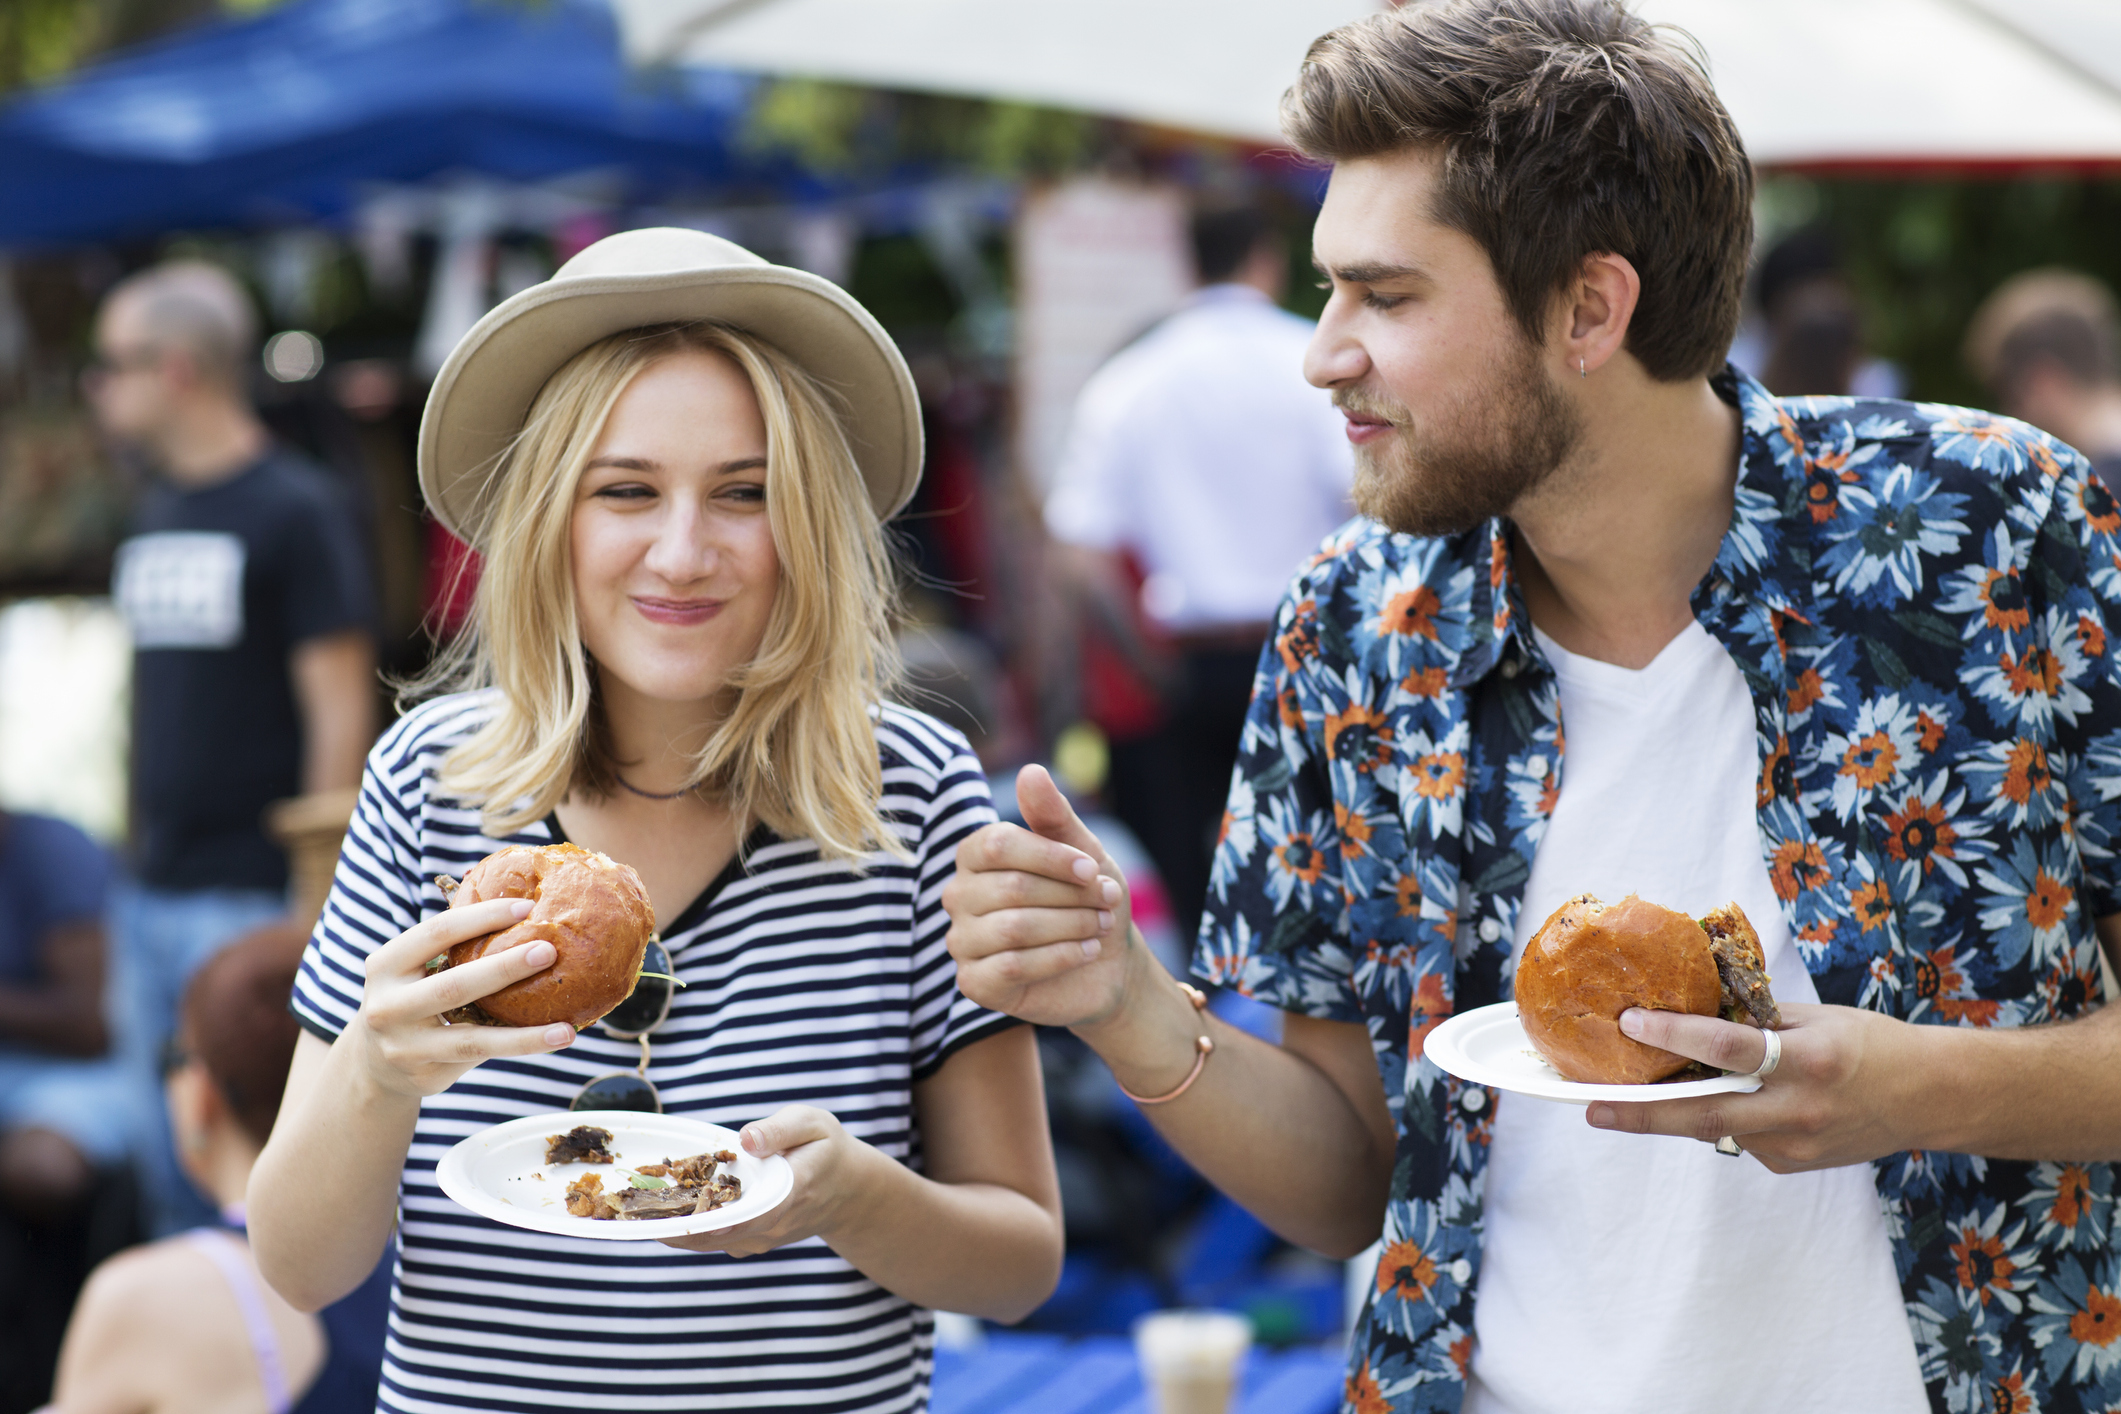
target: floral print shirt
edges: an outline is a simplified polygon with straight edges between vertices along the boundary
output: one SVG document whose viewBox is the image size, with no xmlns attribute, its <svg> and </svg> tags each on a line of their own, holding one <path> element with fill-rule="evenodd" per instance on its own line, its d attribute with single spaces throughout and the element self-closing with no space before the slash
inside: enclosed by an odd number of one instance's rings
<svg viewBox="0 0 2121 1414">
<path fill-rule="evenodd" d="M 1778 399 L 1729 369 L 1714 382 L 1744 424 L 1734 519 L 1692 607 L 1750 684 L 1759 739 L 1758 824 L 1771 879 L 1821 999 L 1922 1024 L 2005 1028 L 2057 1021 L 2096 1009 L 2102 998 L 2094 919 L 2121 910 L 2114 852 L 2121 811 L 2121 510 L 2079 454 L 2022 425 L 1958 408 L 1842 398 Z M 1503 522 L 1450 538 L 1412 538 L 1357 520 L 1335 534 L 1293 583 L 1264 656 L 1214 863 L 1196 970 L 1288 1011 L 1368 1026 L 1399 1132 L 1382 1258 L 1352 1342 L 1344 1408 L 1357 1414 L 1459 1409 L 1469 1360 L 1492 1098 L 1422 1059 L 1423 1037 L 1452 1012 L 1507 999 L 1515 913 L 1566 765 L 1555 678 L 1530 633 Z M 2113 1224 L 2114 1166 L 1902 1151 L 1873 1164 L 1929 1395 L 1936 1410 L 2056 1414 L 2121 1407 L 2121 1247 Z"/>
</svg>

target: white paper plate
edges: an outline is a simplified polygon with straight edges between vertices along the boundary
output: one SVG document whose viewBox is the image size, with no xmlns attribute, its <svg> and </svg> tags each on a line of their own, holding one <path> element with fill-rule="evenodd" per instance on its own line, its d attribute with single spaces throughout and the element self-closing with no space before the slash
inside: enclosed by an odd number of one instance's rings
<svg viewBox="0 0 2121 1414">
<path fill-rule="evenodd" d="M 788 1197 L 794 1186 L 792 1166 L 779 1154 L 757 1159 L 740 1148 L 738 1132 L 690 1118 L 633 1111 L 575 1111 L 533 1116 L 496 1125 L 462 1140 L 445 1154 L 436 1168 L 439 1185 L 457 1204 L 492 1220 L 550 1234 L 618 1241 L 648 1241 L 726 1229 L 771 1211 Z M 743 1187 L 740 1199 L 704 1214 L 641 1220 L 602 1220 L 576 1217 L 565 1211 L 565 1189 L 585 1172 L 601 1174 L 607 1192 L 628 1182 L 625 1169 L 726 1149 L 738 1155 L 731 1169 Z M 548 1139 L 581 1124 L 610 1130 L 617 1165 L 574 1163 L 549 1166 L 545 1161 Z"/>
<path fill-rule="evenodd" d="M 1700 1080 L 1654 1084 L 1599 1084 L 1568 1081 L 1541 1056 L 1524 1033 L 1515 1002 L 1503 1002 L 1454 1015 L 1427 1034 L 1423 1053 L 1442 1070 L 1463 1080 L 1505 1091 L 1569 1103 L 1588 1104 L 1596 1100 L 1642 1102 L 1729 1093 L 1746 1093 L 1760 1088 L 1761 1081 L 1747 1074 L 1728 1074 Z"/>
</svg>

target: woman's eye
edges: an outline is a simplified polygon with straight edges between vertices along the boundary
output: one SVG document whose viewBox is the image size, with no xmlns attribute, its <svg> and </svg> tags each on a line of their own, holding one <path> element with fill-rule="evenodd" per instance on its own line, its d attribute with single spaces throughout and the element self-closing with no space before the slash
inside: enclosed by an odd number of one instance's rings
<svg viewBox="0 0 2121 1414">
<path fill-rule="evenodd" d="M 748 504 L 763 503 L 766 497 L 765 486 L 756 484 L 744 484 L 726 488 L 721 494 L 726 498 Z"/>
<path fill-rule="evenodd" d="M 620 483 L 600 488 L 592 494 L 599 498 L 627 501 L 639 501 L 652 499 L 656 493 L 650 488 L 636 483 Z"/>
</svg>

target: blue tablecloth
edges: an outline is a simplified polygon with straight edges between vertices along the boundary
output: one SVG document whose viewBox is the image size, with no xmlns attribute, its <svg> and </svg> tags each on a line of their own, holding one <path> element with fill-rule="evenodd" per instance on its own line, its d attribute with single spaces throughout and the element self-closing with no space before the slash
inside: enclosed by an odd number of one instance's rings
<svg viewBox="0 0 2121 1414">
<path fill-rule="evenodd" d="M 998 1332 L 971 1350 L 942 1350 L 937 1353 L 931 1414 L 1151 1414 L 1130 1340 L 1119 1336 L 1066 1337 Z M 1251 1351 L 1242 1370 L 1234 1414 L 1330 1414 L 1339 1408 L 1344 1372 L 1343 1356 L 1339 1350 L 1301 1349 Z"/>
</svg>

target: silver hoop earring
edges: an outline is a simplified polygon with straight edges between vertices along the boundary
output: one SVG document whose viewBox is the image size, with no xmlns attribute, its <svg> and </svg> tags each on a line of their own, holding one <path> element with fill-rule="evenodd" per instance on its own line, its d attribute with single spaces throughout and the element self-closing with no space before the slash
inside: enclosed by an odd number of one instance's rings
<svg viewBox="0 0 2121 1414">
<path fill-rule="evenodd" d="M 1587 372 L 1586 361 L 1583 357 L 1579 357 L 1579 367 L 1580 377 L 1587 379 Z"/>
</svg>

